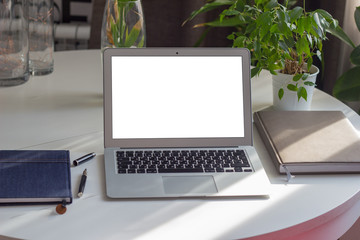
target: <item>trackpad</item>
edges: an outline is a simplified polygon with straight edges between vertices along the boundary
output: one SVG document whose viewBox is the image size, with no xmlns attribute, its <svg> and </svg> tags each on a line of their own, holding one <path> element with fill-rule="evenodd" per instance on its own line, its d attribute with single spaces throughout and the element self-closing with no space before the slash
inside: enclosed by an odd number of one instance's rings
<svg viewBox="0 0 360 240">
<path fill-rule="evenodd" d="M 217 190 L 215 182 L 212 176 L 179 176 L 169 177 L 165 176 L 163 177 L 163 181 L 164 189 L 166 194 L 189 194 L 194 193 L 196 194 L 217 193 Z"/>
</svg>

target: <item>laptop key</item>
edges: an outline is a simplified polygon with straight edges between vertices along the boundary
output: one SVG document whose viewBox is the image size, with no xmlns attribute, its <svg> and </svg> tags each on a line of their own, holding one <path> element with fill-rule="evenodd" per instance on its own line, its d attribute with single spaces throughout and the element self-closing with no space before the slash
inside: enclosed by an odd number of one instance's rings
<svg viewBox="0 0 360 240">
<path fill-rule="evenodd" d="M 166 168 L 164 169 L 159 169 L 159 173 L 189 173 L 200 172 L 204 172 L 202 168 L 182 168 L 172 169 Z"/>
<path fill-rule="evenodd" d="M 137 173 L 145 173 L 145 169 L 137 169 Z"/>
<path fill-rule="evenodd" d="M 127 172 L 127 170 L 123 168 L 119 168 L 118 171 L 119 174 L 126 174 Z"/>
<path fill-rule="evenodd" d="M 117 150 L 116 155 L 119 159 L 119 157 L 124 157 L 125 156 L 125 152 L 122 152 L 118 151 Z"/>
<path fill-rule="evenodd" d="M 238 162 L 233 164 L 232 163 L 233 167 L 250 167 L 249 163 L 247 162 Z"/>
<path fill-rule="evenodd" d="M 234 170 L 235 169 L 226 167 L 224 168 L 225 172 L 234 172 Z"/>
<path fill-rule="evenodd" d="M 126 156 L 129 157 L 133 157 L 134 155 L 134 151 L 126 151 Z"/>
<path fill-rule="evenodd" d="M 215 169 L 211 168 L 205 168 L 205 172 L 215 172 Z"/>
</svg>

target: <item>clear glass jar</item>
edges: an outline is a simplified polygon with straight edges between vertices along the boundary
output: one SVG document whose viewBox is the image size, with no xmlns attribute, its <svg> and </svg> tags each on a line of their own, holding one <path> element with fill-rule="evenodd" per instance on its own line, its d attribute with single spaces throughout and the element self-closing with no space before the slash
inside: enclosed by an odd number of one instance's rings
<svg viewBox="0 0 360 240">
<path fill-rule="evenodd" d="M 138 48 L 145 47 L 146 43 L 145 30 L 145 22 L 141 2 L 140 0 L 107 0 L 104 11 L 102 27 L 101 40 L 101 49 L 110 48 L 129 48 L 134 47 Z"/>
<path fill-rule="evenodd" d="M 29 51 L 28 28 L 28 6 L 26 0 L 0 0 L 0 86 L 12 86 L 24 83 L 29 79 L 29 60 L 28 55 Z"/>
<path fill-rule="evenodd" d="M 44 75 L 53 72 L 54 61 L 53 57 L 54 49 L 54 4 L 53 0 L 29 0 L 29 46 L 30 44 L 29 53 L 29 70 L 32 75 Z"/>
</svg>

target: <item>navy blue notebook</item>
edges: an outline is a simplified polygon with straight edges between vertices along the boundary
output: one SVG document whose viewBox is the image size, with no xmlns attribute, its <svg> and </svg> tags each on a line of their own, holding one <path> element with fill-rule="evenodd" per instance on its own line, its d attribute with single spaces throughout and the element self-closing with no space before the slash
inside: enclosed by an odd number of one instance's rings
<svg viewBox="0 0 360 240">
<path fill-rule="evenodd" d="M 70 160 L 69 151 L 65 150 L 0 150 L 0 204 L 19 204 L 52 203 L 60 203 L 64 200 L 68 203 L 72 202 L 71 180 L 70 169 Z"/>
</svg>

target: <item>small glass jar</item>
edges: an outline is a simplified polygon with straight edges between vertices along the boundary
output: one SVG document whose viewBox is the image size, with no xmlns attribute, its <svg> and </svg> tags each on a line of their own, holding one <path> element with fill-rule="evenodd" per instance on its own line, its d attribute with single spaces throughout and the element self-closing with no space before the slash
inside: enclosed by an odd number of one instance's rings
<svg viewBox="0 0 360 240">
<path fill-rule="evenodd" d="M 12 86 L 24 83 L 29 79 L 29 60 L 28 56 L 29 51 L 28 28 L 28 8 L 26 0 L 0 0 L 0 86 Z"/>
<path fill-rule="evenodd" d="M 103 50 L 106 48 L 129 48 L 134 47 L 138 48 L 145 47 L 146 43 L 145 32 L 145 22 L 141 2 L 140 0 L 107 0 L 104 11 L 102 27 L 101 40 L 101 49 Z"/>
<path fill-rule="evenodd" d="M 32 75 L 45 75 L 53 72 L 54 61 L 53 57 L 54 49 L 54 4 L 53 0 L 29 0 L 29 42 L 30 46 L 29 53 L 29 70 Z"/>
</svg>

